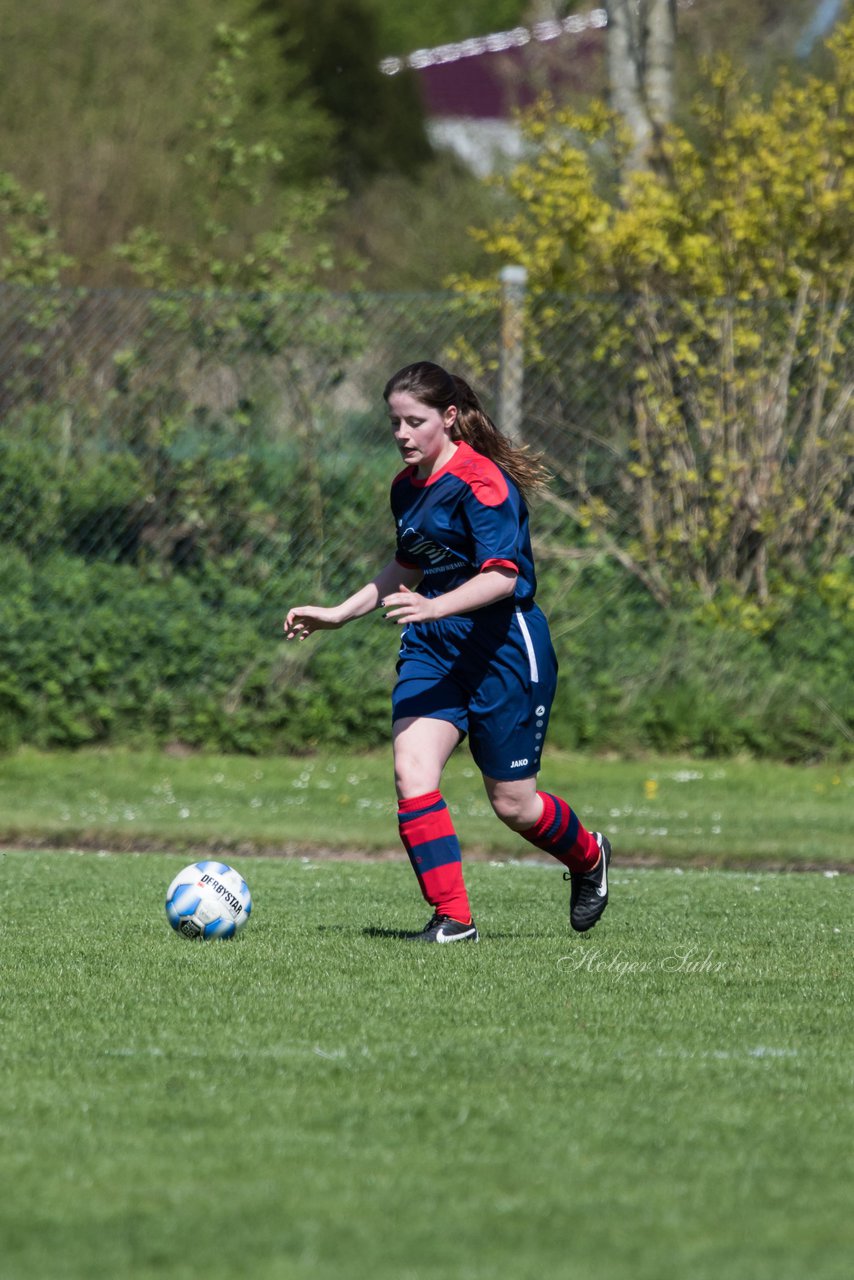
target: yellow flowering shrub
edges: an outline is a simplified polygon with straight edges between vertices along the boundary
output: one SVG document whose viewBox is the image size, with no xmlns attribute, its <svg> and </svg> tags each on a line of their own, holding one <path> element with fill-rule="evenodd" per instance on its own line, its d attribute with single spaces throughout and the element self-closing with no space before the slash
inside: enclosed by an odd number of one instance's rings
<svg viewBox="0 0 854 1280">
<path fill-rule="evenodd" d="M 677 594 L 745 603 L 755 628 L 754 609 L 769 609 L 799 573 L 827 573 L 850 536 L 854 319 L 850 305 L 854 240 L 854 20 L 841 27 L 831 41 L 833 75 L 796 84 L 783 75 L 767 103 L 748 90 L 736 69 L 722 62 L 709 69 L 708 87 L 694 105 L 692 131 L 671 128 L 654 171 L 622 173 L 628 142 L 617 119 L 600 103 L 581 113 L 543 100 L 524 120 L 526 158 L 500 182 L 513 205 L 509 218 L 473 233 L 495 260 L 522 264 L 529 272 L 527 348 L 553 385 L 551 403 L 531 410 L 526 430 L 546 447 L 571 508 L 666 605 Z M 580 377 L 591 377 L 593 365 L 599 391 L 581 406 L 572 392 Z M 585 364 L 557 334 L 585 334 Z M 595 441 L 612 460 L 606 474 L 589 463 Z M 484 283 L 462 280 L 461 293 Z"/>
</svg>

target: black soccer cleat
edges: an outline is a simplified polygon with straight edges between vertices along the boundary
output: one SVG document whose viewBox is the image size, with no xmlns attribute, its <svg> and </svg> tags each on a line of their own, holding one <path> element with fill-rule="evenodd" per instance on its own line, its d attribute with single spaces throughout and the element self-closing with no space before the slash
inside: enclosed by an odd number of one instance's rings
<svg viewBox="0 0 854 1280">
<path fill-rule="evenodd" d="M 421 931 L 407 936 L 406 941 L 437 943 L 476 942 L 480 939 L 473 919 L 468 925 L 448 916 L 435 913 Z"/>
<path fill-rule="evenodd" d="M 573 929 L 578 932 L 585 932 L 596 924 L 608 904 L 608 870 L 611 857 L 611 847 L 607 838 L 599 833 L 593 833 L 601 852 L 600 860 L 593 870 L 585 872 L 566 872 L 563 879 L 571 879 L 570 922 Z"/>
</svg>

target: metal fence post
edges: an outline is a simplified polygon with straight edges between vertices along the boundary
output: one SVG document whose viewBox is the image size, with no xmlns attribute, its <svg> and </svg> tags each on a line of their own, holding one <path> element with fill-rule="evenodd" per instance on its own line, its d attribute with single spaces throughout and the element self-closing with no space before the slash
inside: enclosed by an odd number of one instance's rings
<svg viewBox="0 0 854 1280">
<path fill-rule="evenodd" d="M 524 376 L 524 314 L 527 278 L 527 268 L 511 264 L 500 271 L 501 295 L 501 351 L 498 425 L 504 434 L 514 442 L 522 442 L 522 403 Z"/>
</svg>

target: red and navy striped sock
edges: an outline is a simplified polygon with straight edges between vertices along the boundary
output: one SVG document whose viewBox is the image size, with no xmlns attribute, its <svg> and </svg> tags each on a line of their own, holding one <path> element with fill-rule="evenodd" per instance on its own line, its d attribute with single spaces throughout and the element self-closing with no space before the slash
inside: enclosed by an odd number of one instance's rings
<svg viewBox="0 0 854 1280">
<path fill-rule="evenodd" d="M 440 792 L 434 791 L 421 796 L 400 800 L 398 815 L 400 835 L 425 899 L 437 913 L 468 924 L 472 918 L 463 877 L 460 847 L 447 806 Z"/>
<path fill-rule="evenodd" d="M 553 856 L 573 872 L 591 870 L 598 861 L 601 852 L 594 836 L 581 825 L 577 816 L 562 798 L 543 792 L 538 792 L 544 804 L 543 812 L 538 822 L 532 827 L 520 833 L 525 839 Z"/>
</svg>

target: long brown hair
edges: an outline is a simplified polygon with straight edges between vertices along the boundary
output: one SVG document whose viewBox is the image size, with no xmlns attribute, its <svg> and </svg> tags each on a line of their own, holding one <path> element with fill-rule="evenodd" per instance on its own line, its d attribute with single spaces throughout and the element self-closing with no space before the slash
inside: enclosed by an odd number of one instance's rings
<svg viewBox="0 0 854 1280">
<path fill-rule="evenodd" d="M 524 495 L 544 483 L 547 473 L 539 455 L 531 453 L 527 446 L 516 446 L 499 430 L 486 412 L 476 393 L 464 379 L 429 361 L 422 361 L 405 366 L 390 378 L 383 391 L 385 401 L 396 391 L 408 393 L 421 403 L 444 413 L 453 404 L 458 410 L 451 438 L 465 441 L 475 450 L 491 459 L 507 472 Z"/>
</svg>

